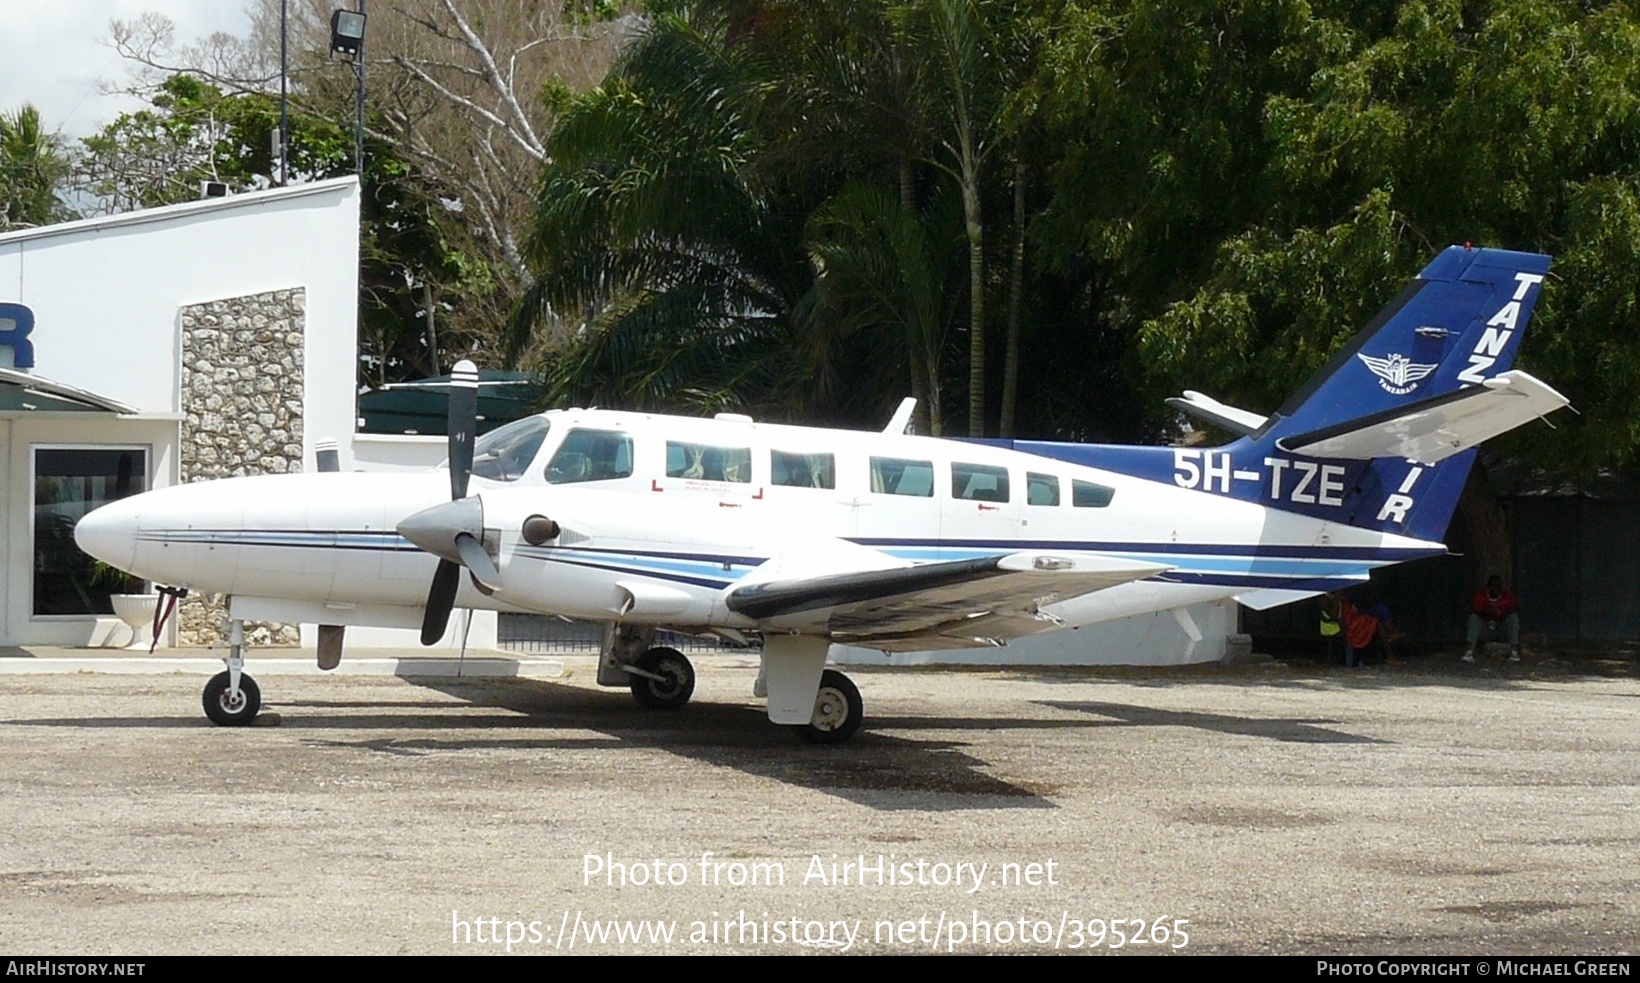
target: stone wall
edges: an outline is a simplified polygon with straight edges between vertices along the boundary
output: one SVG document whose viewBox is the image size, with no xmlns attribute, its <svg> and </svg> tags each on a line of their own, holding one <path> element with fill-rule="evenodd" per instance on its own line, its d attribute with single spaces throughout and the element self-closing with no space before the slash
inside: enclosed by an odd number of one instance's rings
<svg viewBox="0 0 1640 983">
<path fill-rule="evenodd" d="M 305 291 L 300 288 L 218 300 L 184 307 L 181 312 L 181 481 L 189 482 L 248 475 L 302 471 Z M 226 607 L 220 594 L 189 597 L 178 605 L 178 642 L 186 647 L 225 643 Z M 295 645 L 300 641 L 297 627 L 289 625 L 245 623 L 246 642 L 255 645 Z"/>
</svg>

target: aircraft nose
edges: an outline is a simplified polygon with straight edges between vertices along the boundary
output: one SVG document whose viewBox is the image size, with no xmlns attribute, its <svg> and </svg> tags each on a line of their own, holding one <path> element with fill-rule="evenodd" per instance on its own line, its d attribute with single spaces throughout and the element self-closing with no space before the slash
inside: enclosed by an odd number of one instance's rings
<svg viewBox="0 0 1640 983">
<path fill-rule="evenodd" d="M 74 536 L 77 546 L 89 555 L 122 570 L 129 570 L 134 566 L 139 518 L 134 498 L 106 504 L 84 516 L 75 525 Z"/>
</svg>

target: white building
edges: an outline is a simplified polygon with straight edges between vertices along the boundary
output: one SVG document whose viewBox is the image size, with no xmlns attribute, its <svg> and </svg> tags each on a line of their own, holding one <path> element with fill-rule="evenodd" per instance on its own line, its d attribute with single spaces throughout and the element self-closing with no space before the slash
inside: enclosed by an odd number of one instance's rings
<svg viewBox="0 0 1640 983">
<path fill-rule="evenodd" d="M 26 230 L 0 236 L 0 552 L 0 644 L 92 644 L 107 637 L 113 621 L 103 613 L 110 585 L 72 545 L 72 523 L 103 500 L 144 489 L 221 476 L 314 469 L 316 440 L 337 438 L 343 468 L 353 468 L 357 347 L 359 185 L 347 178 Z M 183 604 L 182 639 L 196 644 L 214 639 L 219 614 L 198 598 Z M 295 641 L 292 631 L 263 629 L 257 638 Z"/>
<path fill-rule="evenodd" d="M 421 470 L 443 459 L 442 439 L 356 436 L 359 185 L 348 177 L 0 235 L 0 560 L 0 644 L 104 644 L 118 624 L 106 611 L 110 585 L 73 546 L 72 524 L 98 503 L 138 491 L 212 477 L 316 469 L 315 444 L 334 437 L 344 470 Z M 1169 663 L 1218 658 L 1235 624 L 1233 606 L 1193 607 L 1193 621 L 1164 614 L 1029 639 L 1003 649 L 933 654 L 929 660 L 998 663 Z M 184 600 L 172 640 L 200 645 L 218 640 L 222 608 L 201 597 Z M 348 646 L 415 645 L 415 632 L 351 630 Z M 246 626 L 250 642 L 297 642 L 297 632 L 286 626 Z M 494 647 L 495 616 L 475 616 L 466 641 L 474 647 Z M 468 626 L 457 617 L 445 642 L 458 645 Z M 854 651 L 838 653 L 854 662 L 882 661 L 880 654 Z"/>
</svg>

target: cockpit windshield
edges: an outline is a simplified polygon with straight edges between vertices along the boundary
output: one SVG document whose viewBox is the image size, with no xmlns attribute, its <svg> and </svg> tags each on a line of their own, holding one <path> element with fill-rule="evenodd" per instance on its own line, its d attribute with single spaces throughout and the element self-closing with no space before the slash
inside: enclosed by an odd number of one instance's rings
<svg viewBox="0 0 1640 983">
<path fill-rule="evenodd" d="M 537 454 L 550 428 L 550 420 L 539 415 L 516 421 L 493 431 L 477 439 L 474 446 L 473 475 L 497 481 L 509 482 L 516 480 L 526 473 Z"/>
</svg>

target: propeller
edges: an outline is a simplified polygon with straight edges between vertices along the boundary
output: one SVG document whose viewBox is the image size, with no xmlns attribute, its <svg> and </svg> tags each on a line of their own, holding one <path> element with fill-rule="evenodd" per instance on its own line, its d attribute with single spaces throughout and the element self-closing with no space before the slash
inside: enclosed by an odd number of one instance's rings
<svg viewBox="0 0 1640 983">
<path fill-rule="evenodd" d="M 398 532 L 408 540 L 440 558 L 429 591 L 420 638 L 422 645 L 435 645 L 445 633 L 459 587 L 461 568 L 464 564 L 481 583 L 493 588 L 500 577 L 482 547 L 482 503 L 467 496 L 476 439 L 478 378 L 475 364 L 464 358 L 453 367 L 448 408 L 448 450 L 451 490 L 451 502 L 421 511 L 398 524 Z"/>
</svg>

